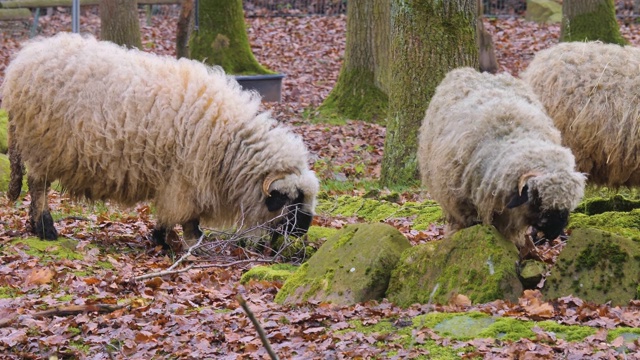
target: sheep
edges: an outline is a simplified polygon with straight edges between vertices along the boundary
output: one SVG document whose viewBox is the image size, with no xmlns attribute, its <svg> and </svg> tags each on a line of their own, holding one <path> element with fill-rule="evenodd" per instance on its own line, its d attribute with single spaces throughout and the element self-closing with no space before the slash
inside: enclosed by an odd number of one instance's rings
<svg viewBox="0 0 640 360">
<path fill-rule="evenodd" d="M 589 174 L 589 182 L 595 185 L 616 188 L 623 186 L 632 187 L 640 185 L 640 101 L 638 93 L 640 86 L 640 48 L 595 42 L 562 43 L 537 53 L 527 69 L 521 74 L 521 78 L 531 86 L 562 135 L 563 144 L 573 151 L 579 171 Z"/>
<path fill-rule="evenodd" d="M 524 82 L 507 74 L 492 75 L 469 68 L 461 68 L 449 72 L 439 85 L 429 105 L 419 131 L 418 161 L 422 184 L 433 198 L 442 206 L 449 232 L 479 224 L 494 225 L 499 232 L 521 249 L 529 245 L 525 237 L 528 227 L 532 226 L 551 240 L 560 235 L 567 224 L 570 211 L 574 209 L 584 194 L 585 175 L 575 171 L 575 160 L 570 150 L 560 145 L 560 134 L 533 93 Z"/>
<path fill-rule="evenodd" d="M 200 223 L 219 228 L 253 228 L 268 222 L 272 234 L 304 235 L 311 224 L 319 183 L 313 171 L 308 169 L 308 152 L 301 138 L 271 118 L 270 113 L 259 113 L 260 98 L 257 94 L 245 91 L 219 68 L 186 59 L 177 60 L 125 48 L 87 36 L 63 33 L 53 37 L 29 42 L 20 50 L 7 68 L 2 90 L 3 104 L 9 115 L 9 132 L 12 190 L 7 193 L 13 202 L 19 195 L 24 163 L 27 169 L 27 182 L 31 198 L 30 221 L 32 229 L 41 239 L 57 239 L 46 196 L 50 183 L 56 179 L 72 197 L 93 200 L 111 200 L 128 206 L 149 199 L 156 206 L 156 225 L 152 235 L 158 243 L 163 244 L 167 233 L 176 224 L 182 224 L 184 242 L 191 247 L 201 235 Z"/>
</svg>

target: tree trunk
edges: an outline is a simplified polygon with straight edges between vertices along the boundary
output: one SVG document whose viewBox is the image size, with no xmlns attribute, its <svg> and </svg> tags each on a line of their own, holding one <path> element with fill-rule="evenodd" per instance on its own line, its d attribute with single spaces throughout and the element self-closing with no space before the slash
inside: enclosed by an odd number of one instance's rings
<svg viewBox="0 0 640 360">
<path fill-rule="evenodd" d="M 260 65 L 253 55 L 247 36 L 242 4 L 242 0 L 199 0 L 198 29 L 194 29 L 189 43 L 190 51 L 190 58 L 202 61 L 210 65 L 220 65 L 228 74 L 268 74 L 272 73 Z"/>
<path fill-rule="evenodd" d="M 592 41 L 599 40 L 606 43 L 612 43 L 624 45 L 629 43 L 622 36 L 620 32 L 619 25 L 616 19 L 614 0 L 564 0 L 562 7 L 563 14 L 561 32 L 561 41 L 565 42 L 574 41 Z"/>
<path fill-rule="evenodd" d="M 485 28 L 483 22 L 483 4 L 482 0 L 477 0 L 477 17 L 476 22 L 477 26 L 476 30 L 477 40 L 479 51 L 479 68 L 481 72 L 497 73 L 498 69 L 498 65 L 495 53 L 495 48 L 491 36 Z"/>
<path fill-rule="evenodd" d="M 427 107 L 436 87 L 448 72 L 456 67 L 469 66 L 478 69 L 478 48 L 476 42 L 476 0 L 392 0 L 391 75 L 389 99 L 389 115 L 382 167 L 381 182 L 384 186 L 398 185 L 402 186 L 416 184 L 418 179 L 417 160 L 417 134 Z"/>
<path fill-rule="evenodd" d="M 194 12 L 194 0 L 181 0 L 181 10 L 177 24 L 176 41 L 176 57 L 179 59 L 183 57 L 189 57 L 189 49 L 188 45 L 190 36 L 192 32 Z"/>
<path fill-rule="evenodd" d="M 140 27 L 137 8 L 137 1 L 133 0 L 100 0 L 99 5 L 99 10 L 101 22 L 101 39 L 131 48 L 142 49 Z"/>
<path fill-rule="evenodd" d="M 335 116 L 384 123 L 386 119 L 388 104 L 388 98 L 387 94 L 389 79 L 389 39 L 390 17 L 390 0 L 362 0 L 347 2 L 347 20 L 346 45 L 343 64 L 336 84 L 327 98 L 319 109 L 322 117 L 331 117 Z"/>
</svg>

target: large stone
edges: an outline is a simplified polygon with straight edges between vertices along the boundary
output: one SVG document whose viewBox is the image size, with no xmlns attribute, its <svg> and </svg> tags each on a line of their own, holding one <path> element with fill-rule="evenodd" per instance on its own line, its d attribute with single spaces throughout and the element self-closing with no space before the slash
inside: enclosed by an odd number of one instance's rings
<svg viewBox="0 0 640 360">
<path fill-rule="evenodd" d="M 411 246 L 407 239 L 396 229 L 383 223 L 349 225 L 332 235 L 309 260 L 300 267 L 284 284 L 275 299 L 277 303 L 293 304 L 311 300 L 346 305 L 372 300 L 379 300 L 383 298 L 388 285 L 391 272 L 395 267 L 403 251 Z"/>
<path fill-rule="evenodd" d="M 612 305 L 628 305 L 629 301 L 640 298 L 640 242 L 602 230 L 586 228 L 578 228 L 573 230 L 567 244 L 560 254 L 556 263 L 546 281 L 543 292 L 546 298 L 551 299 L 572 295 L 587 301 L 603 304 L 610 301 Z"/>
<path fill-rule="evenodd" d="M 562 5 L 554 0 L 527 0 L 527 7 L 525 17 L 526 20 L 541 23 L 560 23 L 562 20 Z"/>
<path fill-rule="evenodd" d="M 506 299 L 516 302 L 523 290 L 522 285 L 517 276 L 515 264 L 518 258 L 518 252 L 515 246 L 501 235 L 493 227 L 478 225 L 456 232 L 453 236 L 435 243 L 429 243 L 417 246 L 405 251 L 398 266 L 393 272 L 386 298 L 400 306 L 406 307 L 414 303 L 447 303 L 453 295 L 460 294 L 467 296 L 473 303 L 484 303 L 499 299 Z"/>
</svg>

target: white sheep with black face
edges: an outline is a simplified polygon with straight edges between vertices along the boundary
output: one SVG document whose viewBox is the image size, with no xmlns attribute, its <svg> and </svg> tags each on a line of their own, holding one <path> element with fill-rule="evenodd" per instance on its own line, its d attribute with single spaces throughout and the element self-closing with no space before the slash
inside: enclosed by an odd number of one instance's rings
<svg viewBox="0 0 640 360">
<path fill-rule="evenodd" d="M 556 238 L 567 224 L 570 211 L 576 207 L 584 192 L 585 176 L 575 170 L 575 160 L 570 150 L 560 145 L 560 134 L 529 87 L 522 81 L 505 74 L 495 75 L 478 72 L 470 67 L 452 70 L 437 88 L 420 129 L 418 157 L 422 182 L 431 196 L 441 204 L 452 232 L 478 223 L 493 224 L 504 235 L 519 247 L 525 245 L 525 230 L 531 225 L 551 239 Z"/>
<path fill-rule="evenodd" d="M 242 90 L 237 83 L 217 68 L 211 68 L 192 60 L 161 57 L 74 34 L 62 33 L 53 37 L 29 42 L 18 53 L 8 66 L 2 87 L 3 105 L 10 117 L 9 139 L 12 171 L 9 198 L 15 200 L 19 195 L 24 161 L 31 198 L 30 217 L 33 231 L 41 238 L 54 239 L 58 236 L 48 208 L 46 196 L 50 183 L 57 179 L 71 196 L 97 200 L 112 200 L 126 205 L 152 199 L 157 210 L 157 224 L 153 237 L 162 244 L 166 231 L 181 223 L 187 244 L 193 244 L 201 235 L 199 222 L 219 228 L 230 228 L 240 223 L 246 228 L 265 223 L 275 218 L 280 219 L 271 225 L 274 232 L 302 234 L 310 227 L 319 185 L 315 174 L 308 169 L 308 152 L 300 137 L 279 124 L 266 113 L 258 113 L 260 99 L 256 94 Z"/>
<path fill-rule="evenodd" d="M 640 186 L 640 94 L 640 48 L 595 42 L 571 42 L 559 44 L 537 53 L 528 68 L 520 75 L 531 87 L 562 134 L 563 144 L 570 148 L 575 155 L 578 170 L 589 174 L 589 183 L 613 187 L 628 186 Z"/>
</svg>

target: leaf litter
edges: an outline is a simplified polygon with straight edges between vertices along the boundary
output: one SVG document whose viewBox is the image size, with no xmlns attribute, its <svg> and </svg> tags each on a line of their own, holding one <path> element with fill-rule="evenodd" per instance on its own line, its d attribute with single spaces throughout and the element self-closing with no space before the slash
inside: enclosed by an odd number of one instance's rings
<svg viewBox="0 0 640 360">
<path fill-rule="evenodd" d="M 262 359 L 269 358 L 250 322 L 236 300 L 241 294 L 264 327 L 273 349 L 284 359 L 430 358 L 427 347 L 399 345 L 397 335 L 386 333 L 363 334 L 355 329 L 354 322 L 372 325 L 392 318 L 399 328 L 411 323 L 404 321 L 425 313 L 478 311 L 495 316 L 531 320 L 552 320 L 562 324 L 591 326 L 599 331 L 579 342 L 568 342 L 539 327 L 534 327 L 535 338 L 509 342 L 495 339 L 452 340 L 426 328 L 411 330 L 414 346 L 430 341 L 458 350 L 461 357 L 499 359 L 554 358 L 583 359 L 638 358 L 639 340 L 626 341 L 620 336 L 608 342 L 606 329 L 640 326 L 640 301 L 634 300 L 624 307 L 588 303 L 572 296 L 544 302 L 538 290 L 527 290 L 516 304 L 501 300 L 473 306 L 462 293 L 444 305 L 415 305 L 403 310 L 385 301 L 339 307 L 324 303 L 308 303 L 290 307 L 274 304 L 273 299 L 282 283 L 254 280 L 243 286 L 239 281 L 245 267 L 213 267 L 131 282 L 132 277 L 169 268 L 176 259 L 151 243 L 148 234 L 153 225 L 151 211 L 145 204 L 129 210 L 107 205 L 105 209 L 74 203 L 52 190 L 51 201 L 53 211 L 69 214 L 80 212 L 88 215 L 63 217 L 56 222 L 62 236 L 78 241 L 72 251 L 82 256 L 70 258 L 53 256 L 57 243 L 37 253 L 28 245 L 11 242 L 27 235 L 26 216 L 29 198 L 15 206 L 2 199 L 0 203 L 0 350 L 4 359 L 90 358 L 96 359 L 206 358 L 225 359 Z M 283 102 L 263 104 L 281 121 L 292 125 L 308 144 L 321 179 L 360 181 L 379 178 L 385 128 L 354 120 L 343 126 L 310 124 L 303 113 L 318 106 L 328 94 L 337 79 L 344 51 L 345 16 L 339 15 L 278 18 L 247 18 L 248 32 L 256 58 L 271 69 L 286 74 L 283 86 Z M 516 18 L 484 19 L 495 42 L 500 69 L 518 75 L 538 51 L 558 42 L 558 25 L 539 25 Z M 176 8 L 155 15 L 149 26 L 141 13 L 144 50 L 167 55 L 174 55 Z M 2 23 L 0 43 L 0 81 L 11 56 L 27 38 L 28 24 Z M 442 238 L 444 229 L 435 226 L 417 233 L 410 218 L 389 221 L 416 243 Z M 40 18 L 40 33 L 47 35 L 70 29 L 69 12 L 57 12 Z M 99 23 L 95 10 L 88 10 L 80 20 L 83 31 L 98 33 Z M 315 224 L 337 228 L 362 219 L 352 218 L 320 217 Z M 640 42 L 639 27 L 631 22 L 621 23 L 622 34 L 637 46 Z M 546 250 L 551 258 L 559 251 L 557 243 Z M 415 194 L 402 194 L 400 201 L 409 197 L 415 202 Z M 353 195 L 362 195 L 361 190 L 353 190 Z"/>
</svg>

